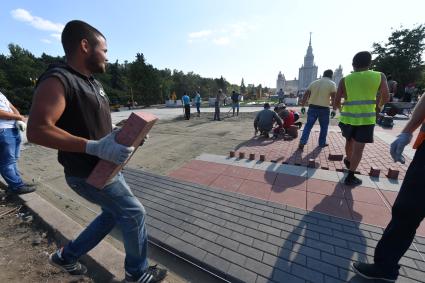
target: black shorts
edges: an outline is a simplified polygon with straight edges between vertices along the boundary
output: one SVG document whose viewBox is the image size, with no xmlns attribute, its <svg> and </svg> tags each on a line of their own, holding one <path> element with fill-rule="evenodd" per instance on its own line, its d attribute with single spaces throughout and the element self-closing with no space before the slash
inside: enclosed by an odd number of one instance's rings
<svg viewBox="0 0 425 283">
<path fill-rule="evenodd" d="M 348 141 L 352 138 L 356 141 L 360 143 L 373 143 L 374 139 L 373 140 L 374 134 L 374 126 L 376 125 L 365 125 L 357 126 L 341 123 L 340 121 L 339 126 L 342 132 L 342 134 Z"/>
</svg>

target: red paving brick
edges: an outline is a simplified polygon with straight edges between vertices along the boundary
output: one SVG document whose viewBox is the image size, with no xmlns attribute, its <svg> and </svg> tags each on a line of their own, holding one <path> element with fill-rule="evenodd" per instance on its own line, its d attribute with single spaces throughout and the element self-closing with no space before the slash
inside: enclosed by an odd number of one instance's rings
<svg viewBox="0 0 425 283">
<path fill-rule="evenodd" d="M 342 184 L 323 180 L 309 178 L 311 179 L 307 179 L 307 191 L 319 194 L 331 196 L 335 197 L 344 198 L 344 187 Z"/>
<path fill-rule="evenodd" d="M 281 173 L 279 173 L 274 184 L 277 186 L 284 188 L 288 188 L 300 190 L 306 191 L 306 178 L 304 177 L 295 176 Z"/>
<path fill-rule="evenodd" d="M 222 175 L 219 175 L 213 182 L 210 186 L 216 188 L 234 192 L 238 191 L 238 190 L 240 186 L 244 180 L 240 178 Z"/>
<path fill-rule="evenodd" d="M 358 201 L 348 202 L 349 209 L 352 215 L 352 219 L 360 222 L 375 225 L 382 227 L 386 227 L 391 218 L 391 215 L 387 207 L 380 206 L 376 205 Z"/>
<path fill-rule="evenodd" d="M 385 206 L 385 204 L 383 200 L 379 194 L 378 193 L 376 189 L 358 186 L 356 187 L 349 187 L 345 186 L 344 192 L 345 194 L 345 198 L 355 201 L 378 205 L 381 206 Z"/>
<path fill-rule="evenodd" d="M 398 192 L 389 191 L 381 190 L 380 191 L 383 195 L 391 207 L 392 206 L 393 206 L 395 200 L 398 194 Z"/>
<path fill-rule="evenodd" d="M 259 182 L 248 180 L 244 180 L 242 184 L 240 186 L 237 192 L 242 194 L 261 199 L 268 200 L 270 196 L 271 190 L 272 185 L 261 182 Z"/>
<path fill-rule="evenodd" d="M 257 170 L 253 169 L 247 177 L 246 179 L 270 184 L 274 184 L 276 179 L 277 173 L 273 172 L 269 172 L 261 170 Z"/>
<path fill-rule="evenodd" d="M 272 187 L 272 191 L 269 199 L 270 201 L 285 204 L 290 206 L 299 208 L 304 209 L 306 209 L 306 191 L 302 190 L 295 189 L 289 188 L 285 188 L 281 186 L 276 185 Z"/>
<path fill-rule="evenodd" d="M 246 179 L 253 170 L 254 172 L 254 169 L 247 168 L 243 167 L 235 166 L 228 166 L 228 168 L 221 174 L 228 176 L 238 177 L 239 178 Z"/>
<path fill-rule="evenodd" d="M 351 214 L 346 199 L 338 197 L 327 195 L 320 194 L 309 192 L 307 192 L 307 210 L 320 212 L 339 217 L 342 217 L 347 219 L 351 219 Z"/>
</svg>

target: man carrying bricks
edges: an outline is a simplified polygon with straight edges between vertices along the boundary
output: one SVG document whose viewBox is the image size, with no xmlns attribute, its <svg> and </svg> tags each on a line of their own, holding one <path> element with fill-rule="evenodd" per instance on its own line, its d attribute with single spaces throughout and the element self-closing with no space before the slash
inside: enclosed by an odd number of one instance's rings
<svg viewBox="0 0 425 283">
<path fill-rule="evenodd" d="M 345 185 L 354 186 L 359 185 L 363 182 L 354 175 L 362 157 L 363 151 L 366 143 L 373 143 L 374 129 L 377 111 L 376 107 L 381 108 L 389 99 L 388 87 L 386 78 L 384 74 L 376 71 L 369 70 L 371 62 L 371 54 L 365 50 L 355 55 L 352 63 L 354 72 L 342 79 L 339 84 L 331 115 L 331 117 L 335 117 L 335 110 L 341 108 L 341 99 L 344 98 L 344 102 L 341 110 L 341 114 L 339 126 L 341 128 L 342 134 L 346 139 L 346 143 L 345 147 L 346 155 L 344 162 L 349 171 L 344 181 Z M 380 93 L 380 101 L 376 102 L 378 89 Z"/>
<path fill-rule="evenodd" d="M 105 72 L 107 61 L 106 57 L 107 47 L 105 37 L 95 28 L 82 21 L 72 21 L 67 23 L 63 30 L 61 40 L 65 52 L 66 64 L 52 65 L 38 80 L 29 119 L 27 135 L 28 141 L 58 150 L 58 159 L 64 168 L 66 181 L 72 190 L 89 201 L 99 205 L 102 211 L 76 239 L 49 256 L 51 264 L 73 275 L 84 275 L 88 269 L 78 262 L 79 258 L 91 250 L 117 225 L 122 231 L 124 246 L 126 251 L 125 266 L 125 282 L 160 282 L 166 275 L 166 270 L 153 266 L 148 267 L 147 254 L 147 234 L 145 226 L 145 209 L 133 194 L 120 173 L 115 177 L 102 189 L 96 189 L 85 181 L 100 158 L 118 164 L 123 164 L 135 148 L 121 145 L 115 141 L 116 131 L 112 132 L 109 102 L 101 84 L 93 78 L 93 74 Z"/>
<path fill-rule="evenodd" d="M 423 95 L 415 108 L 410 120 L 403 129 L 401 133 L 391 145 L 390 153 L 396 163 L 398 161 L 404 163 L 405 161 L 402 155 L 405 146 L 409 144 L 412 138 L 412 133 L 421 125 L 421 129 L 413 147 L 417 150 L 411 163 L 407 171 L 399 192 L 392 208 L 392 218 L 376 247 L 375 251 L 373 264 L 359 263 L 354 263 L 353 268 L 356 273 L 368 279 L 381 279 L 390 282 L 395 282 L 398 276 L 400 267 L 398 263 L 412 243 L 417 229 L 421 223 L 425 216 L 425 180 L 424 176 L 425 160 L 425 98 Z"/>
</svg>

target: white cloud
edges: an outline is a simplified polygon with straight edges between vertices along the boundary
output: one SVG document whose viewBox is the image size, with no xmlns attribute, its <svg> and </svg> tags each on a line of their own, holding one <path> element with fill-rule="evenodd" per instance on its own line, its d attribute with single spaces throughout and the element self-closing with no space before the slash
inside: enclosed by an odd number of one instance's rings
<svg viewBox="0 0 425 283">
<path fill-rule="evenodd" d="M 189 33 L 189 38 L 194 39 L 204 38 L 209 36 L 212 32 L 211 30 L 203 30 L 201 31 Z"/>
<path fill-rule="evenodd" d="M 31 13 L 24 9 L 19 8 L 19 9 L 12 10 L 11 13 L 12 17 L 17 20 L 20 21 L 28 23 L 35 28 L 40 30 L 56 32 L 57 33 L 61 33 L 64 27 L 64 25 L 60 23 L 54 23 L 48 20 L 44 19 L 40 17 L 31 15 Z"/>
<path fill-rule="evenodd" d="M 214 30 L 207 29 L 195 32 L 188 33 L 188 43 L 191 44 L 201 41 L 207 41 L 214 44 L 222 46 L 228 45 L 233 42 L 238 38 L 242 38 L 250 32 L 256 29 L 256 27 L 252 25 L 245 22 L 236 22 L 238 23 L 229 24 L 218 28 Z"/>
<path fill-rule="evenodd" d="M 214 44 L 224 46 L 224 45 L 228 45 L 230 43 L 230 39 L 227 37 L 218 37 L 220 38 L 215 38 L 212 40 Z"/>
<path fill-rule="evenodd" d="M 59 33 L 53 33 L 51 34 L 50 35 L 50 36 L 58 40 L 61 40 L 61 34 Z"/>
<path fill-rule="evenodd" d="M 51 44 L 53 42 L 51 40 L 47 39 L 41 39 L 42 42 L 47 44 Z"/>
</svg>

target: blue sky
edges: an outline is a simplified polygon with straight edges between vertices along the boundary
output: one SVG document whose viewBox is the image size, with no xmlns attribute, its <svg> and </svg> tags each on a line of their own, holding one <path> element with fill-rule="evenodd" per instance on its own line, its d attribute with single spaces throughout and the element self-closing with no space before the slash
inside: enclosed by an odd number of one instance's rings
<svg viewBox="0 0 425 283">
<path fill-rule="evenodd" d="M 321 74 L 325 69 L 335 69 L 341 64 L 346 75 L 351 69 L 351 60 L 356 51 L 371 50 L 373 42 L 384 42 L 391 33 L 391 28 L 405 27 L 410 28 L 424 22 L 425 0 L 384 1 L 360 0 L 355 1 L 317 0 L 280 1 L 264 0 L 252 1 L 226 0 L 209 0 L 201 1 L 183 0 L 131 1 L 93 0 L 53 1 L 7 0 L 0 3 L 0 53 L 8 55 L 7 44 L 12 43 L 18 44 L 38 56 L 44 52 L 50 55 L 62 55 L 63 51 L 60 42 L 60 32 L 66 22 L 75 19 L 84 20 L 99 29 L 107 37 L 109 61 L 133 61 L 137 52 L 143 53 L 148 62 L 158 68 L 178 69 L 187 72 L 192 71 L 204 77 L 224 77 L 232 83 L 240 84 L 242 76 L 247 84 L 252 83 L 275 88 L 278 71 L 282 71 L 287 80 L 298 76 L 298 68 L 302 65 L 308 44 L 309 32 L 312 32 L 312 43 L 315 62 Z"/>
</svg>

